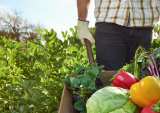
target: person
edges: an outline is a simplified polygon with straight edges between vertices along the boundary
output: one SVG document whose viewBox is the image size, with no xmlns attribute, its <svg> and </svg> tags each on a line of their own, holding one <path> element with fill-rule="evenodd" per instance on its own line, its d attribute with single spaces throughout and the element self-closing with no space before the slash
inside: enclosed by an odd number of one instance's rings
<svg viewBox="0 0 160 113">
<path fill-rule="evenodd" d="M 134 57 L 136 49 L 140 46 L 141 46 L 146 49 L 149 49 L 151 45 L 152 35 L 152 31 L 154 23 L 158 22 L 160 15 L 160 0 L 95 0 L 95 7 L 94 12 L 96 20 L 95 28 L 96 26 L 95 40 L 89 31 L 88 24 L 89 26 L 89 21 L 87 20 L 88 10 L 90 0 L 77 0 L 78 17 L 77 28 L 78 36 L 79 38 L 82 42 L 84 45 L 84 39 L 88 39 L 91 43 L 96 45 L 96 61 L 99 65 L 103 65 L 105 70 L 116 70 L 120 68 L 125 64 L 130 62 Z"/>
</svg>

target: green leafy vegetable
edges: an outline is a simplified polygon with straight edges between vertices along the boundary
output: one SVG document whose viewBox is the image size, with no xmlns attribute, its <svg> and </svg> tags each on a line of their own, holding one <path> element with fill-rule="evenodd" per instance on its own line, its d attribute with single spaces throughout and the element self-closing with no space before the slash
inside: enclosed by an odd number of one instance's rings
<svg viewBox="0 0 160 113">
<path fill-rule="evenodd" d="M 74 75 L 70 76 L 67 76 L 65 80 L 65 82 L 71 90 L 74 96 L 73 95 L 74 99 L 74 108 L 81 113 L 86 113 L 86 110 L 85 105 L 87 100 L 93 92 L 94 93 L 98 88 L 98 86 L 96 84 L 96 80 L 100 78 L 101 73 L 102 69 L 103 68 L 95 64 L 91 65 L 90 65 L 86 67 L 82 66 L 74 66 L 76 67 L 75 70 Z"/>
<path fill-rule="evenodd" d="M 123 69 L 128 72 L 132 73 L 137 78 L 141 79 L 144 75 L 144 73 L 143 72 L 146 67 L 146 66 L 148 62 L 147 61 L 149 52 L 144 49 L 145 48 L 139 47 L 136 51 L 135 56 L 132 62 L 129 64 L 124 65 L 122 68 Z"/>
<path fill-rule="evenodd" d="M 160 47 L 160 38 L 156 38 L 158 39 L 154 39 L 152 42 L 152 47 L 153 49 L 158 48 Z M 160 28 L 159 27 L 159 29 L 160 29 Z"/>
<path fill-rule="evenodd" d="M 108 87 L 103 88 L 95 92 L 88 100 L 86 105 L 87 107 L 87 113 L 135 113 L 137 109 L 137 106 L 130 101 L 129 98 L 128 91 L 124 89 L 121 88 L 108 86 Z"/>
</svg>

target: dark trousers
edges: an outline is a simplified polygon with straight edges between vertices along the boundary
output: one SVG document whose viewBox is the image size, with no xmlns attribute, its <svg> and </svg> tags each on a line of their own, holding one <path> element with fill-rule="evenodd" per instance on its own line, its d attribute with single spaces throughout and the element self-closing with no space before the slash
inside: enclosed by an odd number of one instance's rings
<svg viewBox="0 0 160 113">
<path fill-rule="evenodd" d="M 105 70 L 116 70 L 120 68 L 125 64 L 130 62 L 134 57 L 136 49 L 140 46 L 144 47 L 145 49 L 149 49 L 151 45 L 152 35 L 152 27 L 126 27 L 114 24 L 109 23 L 105 23 L 101 22 L 103 23 L 96 23 L 96 60 L 99 65 L 103 65 Z"/>
</svg>

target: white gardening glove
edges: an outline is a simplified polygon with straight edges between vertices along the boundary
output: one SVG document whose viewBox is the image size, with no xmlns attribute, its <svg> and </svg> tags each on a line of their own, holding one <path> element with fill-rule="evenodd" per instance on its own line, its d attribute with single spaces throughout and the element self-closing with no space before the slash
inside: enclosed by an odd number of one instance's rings
<svg viewBox="0 0 160 113">
<path fill-rule="evenodd" d="M 88 39 L 91 43 L 91 44 L 95 43 L 95 41 L 92 35 L 89 30 L 88 26 L 89 22 L 87 21 L 82 21 L 78 20 L 77 27 L 78 37 L 84 45 L 84 39 Z"/>
</svg>

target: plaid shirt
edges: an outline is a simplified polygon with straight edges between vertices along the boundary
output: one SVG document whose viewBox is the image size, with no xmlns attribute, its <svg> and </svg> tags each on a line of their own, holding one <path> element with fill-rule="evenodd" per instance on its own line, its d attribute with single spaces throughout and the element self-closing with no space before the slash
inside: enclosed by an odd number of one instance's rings
<svg viewBox="0 0 160 113">
<path fill-rule="evenodd" d="M 153 26 L 154 23 L 158 22 L 160 15 L 160 0 L 95 0 L 95 12 L 96 22 L 104 22 L 115 23 L 123 26 L 134 27 L 140 27 L 149 26 Z"/>
</svg>

